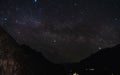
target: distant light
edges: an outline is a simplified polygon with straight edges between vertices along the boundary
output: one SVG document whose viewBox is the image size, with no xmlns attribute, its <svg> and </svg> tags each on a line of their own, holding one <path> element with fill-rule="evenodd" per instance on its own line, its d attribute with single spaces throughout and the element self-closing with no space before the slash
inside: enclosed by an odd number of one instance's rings
<svg viewBox="0 0 120 75">
<path fill-rule="evenodd" d="M 96 69 L 92 68 L 88 68 L 84 70 L 88 71 L 94 71 Z"/>
<path fill-rule="evenodd" d="M 114 75 L 113 72 L 112 75 Z"/>
<path fill-rule="evenodd" d="M 96 69 L 92 68 L 88 70 L 94 71 Z"/>
<path fill-rule="evenodd" d="M 74 75 L 79 75 L 79 74 L 75 72 L 75 73 L 72 74 Z"/>
</svg>

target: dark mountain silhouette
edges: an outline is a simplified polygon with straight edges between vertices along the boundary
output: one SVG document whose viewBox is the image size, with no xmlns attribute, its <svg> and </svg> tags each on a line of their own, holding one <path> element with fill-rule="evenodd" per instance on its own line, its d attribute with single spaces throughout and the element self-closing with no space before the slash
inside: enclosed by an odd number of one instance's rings
<svg viewBox="0 0 120 75">
<path fill-rule="evenodd" d="M 39 52 L 37 52 L 29 47 L 24 45 L 20 46 L 25 50 L 22 52 L 24 56 L 22 60 L 24 61 L 22 63 L 24 68 L 22 73 L 25 73 L 21 75 L 50 75 L 50 74 L 54 75 L 58 74 L 56 75 L 67 75 L 65 74 L 66 72 L 65 73 L 64 69 L 63 65 L 59 64 L 56 64 L 49 61 Z"/>
<path fill-rule="evenodd" d="M 0 70 L 0 75 L 14 75 L 18 73 L 20 70 L 21 69 L 18 70 L 19 65 L 17 61 L 16 60 L 16 56 L 17 58 L 16 53 L 16 52 L 20 53 L 18 52 L 22 50 L 21 49 L 14 39 L 10 36 L 8 36 L 10 35 L 6 32 L 0 27 L 0 68 L 1 72 Z M 13 73 L 14 71 L 14 74 Z"/>
<path fill-rule="evenodd" d="M 110 48 L 106 48 L 99 51 L 95 53 L 83 60 L 79 63 L 69 64 L 70 70 L 71 68 L 73 72 L 77 72 L 78 74 L 85 75 L 120 75 L 120 59 L 119 61 L 120 53 L 120 45 L 118 45 Z"/>
<path fill-rule="evenodd" d="M 37 52 L 29 47 L 25 45 L 20 46 L 11 36 L 0 27 L 0 75 L 52 75 L 50 74 L 55 75 L 66 75 L 64 69 L 64 67 L 60 64 L 56 64 L 49 61 L 41 54 L 43 53 Z"/>
</svg>

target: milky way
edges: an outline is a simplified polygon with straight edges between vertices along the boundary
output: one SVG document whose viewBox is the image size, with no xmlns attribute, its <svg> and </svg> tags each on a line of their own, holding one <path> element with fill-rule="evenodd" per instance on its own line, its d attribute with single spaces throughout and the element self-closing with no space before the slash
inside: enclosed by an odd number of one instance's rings
<svg viewBox="0 0 120 75">
<path fill-rule="evenodd" d="M 118 0 L 15 0 L 17 1 L 11 0 L 1 0 L 0 3 L 0 24 L 18 43 L 23 44 L 29 45 L 29 46 L 38 51 L 40 51 L 50 60 L 56 62 L 77 62 L 95 52 L 103 48 L 110 47 L 120 43 L 120 13 L 120 1 Z"/>
</svg>

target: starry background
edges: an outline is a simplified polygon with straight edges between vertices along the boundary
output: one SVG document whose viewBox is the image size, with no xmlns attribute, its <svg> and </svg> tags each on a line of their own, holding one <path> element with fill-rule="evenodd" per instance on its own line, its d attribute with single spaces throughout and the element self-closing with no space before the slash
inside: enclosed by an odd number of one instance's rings
<svg viewBox="0 0 120 75">
<path fill-rule="evenodd" d="M 24 44 L 28 45 L 34 49 L 43 53 L 45 57 L 52 61 L 57 63 L 70 62 L 78 62 L 93 53 L 103 48 L 110 47 L 120 43 L 120 1 L 118 0 L 0 0 L 0 25 L 20 44 Z"/>
</svg>

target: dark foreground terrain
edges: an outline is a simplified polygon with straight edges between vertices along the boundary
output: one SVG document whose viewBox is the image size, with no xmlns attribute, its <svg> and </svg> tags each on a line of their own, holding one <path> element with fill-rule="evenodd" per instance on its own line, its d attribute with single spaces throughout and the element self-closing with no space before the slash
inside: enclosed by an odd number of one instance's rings
<svg viewBox="0 0 120 75">
<path fill-rule="evenodd" d="M 50 74 L 55 75 L 66 75 L 64 69 L 64 67 L 60 64 L 55 64 L 49 61 L 45 58 L 44 57 L 40 52 L 37 52 L 29 47 L 25 45 L 22 45 L 22 46 L 16 43 L 16 41 L 7 33 L 1 28 L 0 29 L 0 75 L 52 75 Z"/>
<path fill-rule="evenodd" d="M 116 46 L 110 48 L 106 48 L 99 51 L 95 53 L 83 60 L 79 63 L 74 64 L 70 64 L 71 68 L 72 66 L 73 71 L 75 71 L 80 75 L 120 75 L 120 45 L 116 45 Z"/>
<path fill-rule="evenodd" d="M 7 33 L 1 28 L 0 29 L 0 75 L 120 75 L 120 63 L 119 59 L 120 55 L 120 45 L 118 45 L 114 47 L 103 49 L 93 54 L 87 58 L 78 63 L 74 63 L 56 64 L 49 61 L 39 52 L 37 52 L 29 47 L 25 45 L 21 45 L 17 44 L 15 40 Z"/>
</svg>

